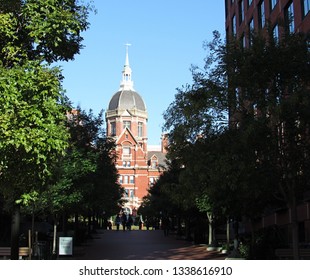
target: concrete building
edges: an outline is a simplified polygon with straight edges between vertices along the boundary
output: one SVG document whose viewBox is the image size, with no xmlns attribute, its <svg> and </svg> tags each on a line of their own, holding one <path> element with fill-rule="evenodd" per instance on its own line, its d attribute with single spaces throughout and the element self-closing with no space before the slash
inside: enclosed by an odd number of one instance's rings
<svg viewBox="0 0 310 280">
<path fill-rule="evenodd" d="M 125 64 L 122 73 L 122 78 L 119 90 L 111 97 L 106 113 L 107 135 L 114 138 L 116 143 L 117 161 L 116 166 L 119 173 L 119 182 L 125 191 L 125 197 L 127 201 L 125 205 L 126 211 L 134 215 L 142 202 L 142 198 L 147 194 L 148 189 L 159 177 L 165 166 L 165 140 L 163 137 L 161 147 L 148 147 L 147 140 L 147 128 L 148 116 L 146 104 L 140 94 L 133 88 L 132 71 L 129 63 L 128 48 L 127 44 Z"/>
</svg>

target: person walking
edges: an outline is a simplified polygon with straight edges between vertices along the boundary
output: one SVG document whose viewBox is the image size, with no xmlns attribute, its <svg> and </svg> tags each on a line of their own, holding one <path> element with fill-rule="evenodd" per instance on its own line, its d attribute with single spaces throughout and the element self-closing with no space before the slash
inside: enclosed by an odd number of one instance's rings
<svg viewBox="0 0 310 280">
<path fill-rule="evenodd" d="M 127 227 L 127 230 L 131 230 L 131 228 L 133 223 L 133 219 L 131 214 L 128 215 L 127 224 L 126 223 Z"/>
<path fill-rule="evenodd" d="M 117 231 L 119 231 L 120 226 L 122 222 L 122 217 L 120 213 L 116 216 L 115 222 Z"/>
<path fill-rule="evenodd" d="M 127 219 L 127 217 L 124 211 L 121 218 L 122 228 L 123 226 L 123 231 L 127 230 L 126 229 Z"/>
<path fill-rule="evenodd" d="M 168 216 L 164 216 L 162 219 L 162 228 L 164 232 L 164 235 L 167 236 L 169 235 L 170 223 L 169 217 Z"/>
</svg>

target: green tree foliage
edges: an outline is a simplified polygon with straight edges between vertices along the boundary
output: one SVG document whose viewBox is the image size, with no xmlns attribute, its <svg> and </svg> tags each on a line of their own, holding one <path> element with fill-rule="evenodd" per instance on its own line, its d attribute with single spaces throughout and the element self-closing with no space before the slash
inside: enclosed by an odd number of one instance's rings
<svg viewBox="0 0 310 280">
<path fill-rule="evenodd" d="M 53 175 L 53 181 L 47 191 L 43 193 L 43 201 L 49 212 L 58 216 L 64 213 L 71 215 L 76 213 L 87 216 L 89 212 L 96 213 L 102 213 L 104 211 L 108 213 L 114 213 L 118 206 L 122 193 L 121 189 L 117 182 L 117 171 L 115 165 L 115 158 L 113 157 L 115 146 L 113 142 L 106 138 L 102 127 L 103 123 L 102 112 L 97 116 L 94 116 L 91 110 L 88 114 L 79 108 L 75 112 L 69 113 L 67 122 L 70 135 L 69 145 L 66 155 L 60 159 L 55 168 Z"/>
<path fill-rule="evenodd" d="M 273 189 L 274 194 L 292 211 L 292 242 L 294 250 L 294 257 L 298 259 L 298 233 L 297 204 L 302 198 L 306 190 L 309 190 L 309 177 L 306 171 L 309 167 L 309 126 L 310 122 L 309 113 L 310 56 L 308 47 L 309 39 L 302 34 L 284 34 L 280 41 L 274 40 L 271 35 L 269 37 L 258 34 L 254 34 L 251 48 L 244 49 L 234 42 L 228 45 L 227 57 L 231 58 L 227 64 L 231 79 L 230 84 L 232 89 L 231 94 L 236 101 L 233 109 L 235 117 L 234 124 L 250 136 L 251 143 L 256 143 L 252 149 L 252 153 L 256 155 L 256 160 L 261 166 L 270 165 L 271 174 L 274 180 Z M 266 130 L 270 129 L 267 134 L 258 134 L 263 130 L 257 130 L 257 122 Z M 259 136 L 260 142 L 254 138 Z"/>
<path fill-rule="evenodd" d="M 16 0 L 12 1 L 1 0 L 0 5 L 0 55 L 3 65 L 10 66 L 14 63 L 20 63 L 26 60 L 43 60 L 49 63 L 61 60 L 67 61 L 73 59 L 74 55 L 78 54 L 82 46 L 82 42 L 83 38 L 80 34 L 87 29 L 89 25 L 87 20 L 90 9 L 90 5 L 79 4 L 78 0 L 34 0 L 20 1 Z"/>
<path fill-rule="evenodd" d="M 0 179 L 1 191 L 6 198 L 8 202 L 13 203 L 12 199 L 17 199 L 21 194 L 34 188 L 38 188 L 43 184 L 45 179 L 51 172 L 50 164 L 59 156 L 63 154 L 67 145 L 68 135 L 64 124 L 66 107 L 61 104 L 62 95 L 60 74 L 57 69 L 49 69 L 32 62 L 26 65 L 18 66 L 8 69 L 0 67 L 0 99 L 1 103 L 0 108 L 0 137 L 1 175 Z"/>
<path fill-rule="evenodd" d="M 221 216 L 246 217 L 252 220 L 262 215 L 267 207 L 278 207 L 275 198 L 280 198 L 293 212 L 293 243 L 297 248 L 298 242 L 296 207 L 297 202 L 309 188 L 309 177 L 306 171 L 309 167 L 309 82 L 310 73 L 309 66 L 309 48 L 303 34 L 287 34 L 278 42 L 273 39 L 272 35 L 252 34 L 251 47 L 243 48 L 241 42 L 232 39 L 226 44 L 220 40 L 219 34 L 215 32 L 213 41 L 206 44 L 208 52 L 204 69 L 193 68 L 193 85 L 179 89 L 174 101 L 164 114 L 165 121 L 164 130 L 169 132 L 170 144 L 168 158 L 178 161 L 179 165 L 184 167 L 177 180 L 178 184 L 188 195 L 183 195 L 184 200 L 193 201 L 192 196 L 196 198 L 196 206 L 200 211 L 209 213 L 208 217 Z M 174 201 L 183 191 L 170 192 L 170 200 Z"/>
<path fill-rule="evenodd" d="M 44 185 L 51 168 L 51 164 L 56 157 L 62 154 L 67 146 L 67 132 L 64 125 L 65 112 L 62 100 L 61 75 L 59 69 L 48 69 L 43 63 L 51 64 L 60 60 L 72 60 L 81 48 L 81 33 L 87 29 L 88 25 L 87 19 L 89 7 L 72 0 L 40 0 L 10 1 L 0 0 L 0 115 L 0 148 L 1 160 L 0 164 L 1 174 L 0 178 L 1 192 L 6 198 L 6 202 L 14 208 L 16 200 L 20 200 L 20 196 L 27 193 L 34 193 Z M 11 221 L 16 225 L 12 227 L 12 259 L 18 259 L 18 252 L 19 210 L 17 206 L 15 216 Z"/>
</svg>

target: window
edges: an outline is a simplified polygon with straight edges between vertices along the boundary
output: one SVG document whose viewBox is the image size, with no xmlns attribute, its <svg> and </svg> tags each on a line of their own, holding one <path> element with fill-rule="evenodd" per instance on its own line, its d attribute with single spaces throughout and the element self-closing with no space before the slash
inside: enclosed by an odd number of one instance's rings
<svg viewBox="0 0 310 280">
<path fill-rule="evenodd" d="M 239 2 L 239 8 L 238 6 L 239 14 L 239 25 L 243 22 L 244 18 L 244 1 L 242 0 L 240 1 Z"/>
<path fill-rule="evenodd" d="M 155 181 L 153 177 L 149 178 L 150 187 L 151 186 L 153 186 Z"/>
<path fill-rule="evenodd" d="M 130 131 L 131 129 L 131 122 L 129 121 L 123 121 L 123 129 L 128 128 Z"/>
<path fill-rule="evenodd" d="M 129 193 L 128 189 L 125 189 L 124 196 L 127 197 L 128 197 Z"/>
<path fill-rule="evenodd" d="M 252 18 L 249 23 L 249 44 L 251 47 L 253 38 L 252 33 L 254 30 L 254 19 Z"/>
<path fill-rule="evenodd" d="M 115 136 L 116 134 L 116 123 L 115 122 L 111 122 L 110 125 L 111 131 L 110 129 L 110 134 L 111 136 Z"/>
<path fill-rule="evenodd" d="M 242 36 L 241 35 L 240 40 L 242 48 L 245 48 L 246 46 L 246 41 L 245 36 L 243 33 Z"/>
<path fill-rule="evenodd" d="M 129 183 L 130 181 L 130 184 L 134 184 L 134 177 L 135 176 L 131 175 L 129 181 L 130 179 Z"/>
<path fill-rule="evenodd" d="M 287 31 L 290 33 L 293 33 L 295 28 L 294 23 L 294 13 L 293 2 L 291 1 L 285 10 L 285 19 Z"/>
<path fill-rule="evenodd" d="M 248 7 L 252 4 L 253 0 L 248 0 Z"/>
<path fill-rule="evenodd" d="M 134 198 L 134 190 L 130 189 L 132 190 L 129 190 L 129 194 L 130 198 Z"/>
<path fill-rule="evenodd" d="M 131 162 L 129 161 L 123 161 L 123 167 L 130 167 L 131 166 Z"/>
<path fill-rule="evenodd" d="M 143 123 L 142 122 L 138 122 L 138 137 L 143 137 Z"/>
<path fill-rule="evenodd" d="M 123 155 L 130 155 L 131 154 L 131 150 L 129 146 L 124 146 L 123 149 Z"/>
<path fill-rule="evenodd" d="M 124 184 L 128 184 L 128 176 L 124 176 Z"/>
<path fill-rule="evenodd" d="M 250 31 L 254 31 L 254 21 L 253 16 L 249 24 Z"/>
<path fill-rule="evenodd" d="M 234 15 L 232 19 L 232 35 L 235 36 L 236 34 L 236 16 Z"/>
<path fill-rule="evenodd" d="M 276 5 L 278 1 L 279 0 L 272 0 L 270 1 L 271 9 L 272 11 Z"/>
<path fill-rule="evenodd" d="M 310 0 L 303 0 L 303 15 L 305 16 L 309 13 L 310 9 Z"/>
<path fill-rule="evenodd" d="M 265 8 L 264 4 L 265 5 L 264 1 L 261 1 L 258 7 L 259 24 L 259 26 L 260 30 L 262 28 L 265 26 Z"/>
<path fill-rule="evenodd" d="M 156 168 L 158 164 L 157 159 L 152 159 L 151 162 L 151 168 L 156 169 Z"/>
<path fill-rule="evenodd" d="M 276 24 L 273 29 L 273 37 L 276 43 L 279 41 L 279 28 L 278 24 Z"/>
<path fill-rule="evenodd" d="M 119 183 L 122 184 L 123 184 L 123 176 L 119 176 Z"/>
</svg>

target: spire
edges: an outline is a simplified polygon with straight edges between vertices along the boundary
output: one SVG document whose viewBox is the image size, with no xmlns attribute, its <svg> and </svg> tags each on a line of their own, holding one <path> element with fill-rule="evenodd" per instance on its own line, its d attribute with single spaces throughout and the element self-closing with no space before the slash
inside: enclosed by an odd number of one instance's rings
<svg viewBox="0 0 310 280">
<path fill-rule="evenodd" d="M 126 48 L 126 54 L 125 67 L 128 66 L 129 68 L 129 64 L 128 49 L 130 45 L 131 47 L 131 44 L 127 44 L 129 43 L 125 44 Z"/>
<path fill-rule="evenodd" d="M 129 65 L 129 60 L 128 49 L 131 44 L 127 44 L 129 43 L 125 44 L 126 48 L 126 56 L 124 68 L 122 72 L 122 81 L 120 85 L 120 90 L 133 90 L 133 83 L 131 79 L 131 75 L 132 71 Z"/>
</svg>

